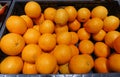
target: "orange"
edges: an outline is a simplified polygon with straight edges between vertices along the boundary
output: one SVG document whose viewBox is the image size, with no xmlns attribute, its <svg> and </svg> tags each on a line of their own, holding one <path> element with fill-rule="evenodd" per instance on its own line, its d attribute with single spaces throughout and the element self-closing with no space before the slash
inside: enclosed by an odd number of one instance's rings
<svg viewBox="0 0 120 77">
<path fill-rule="evenodd" d="M 54 74 L 58 74 L 59 68 L 58 64 L 57 63 L 55 70 L 51 73 Z"/>
<path fill-rule="evenodd" d="M 3 60 L 2 61 L 0 65 L 1 69 L 1 74 L 19 74 L 21 71 L 23 67 L 23 62 L 21 58 L 17 56 L 9 56 L 7 57 Z"/>
<path fill-rule="evenodd" d="M 78 35 L 79 40 L 86 40 L 90 39 L 91 34 L 86 31 L 85 28 L 80 28 L 77 33 Z"/>
<path fill-rule="evenodd" d="M 40 26 L 39 30 L 41 31 L 39 32 L 43 34 L 44 33 L 53 33 L 54 31 L 54 27 L 55 29 L 54 24 L 51 20 L 46 20 L 44 21 L 43 22 Z"/>
<path fill-rule="evenodd" d="M 116 38 L 120 35 L 120 32 L 118 31 L 109 31 L 105 36 L 104 40 L 105 42 L 109 47 L 113 48 L 113 43 Z"/>
<path fill-rule="evenodd" d="M 59 25 L 55 25 L 55 32 L 56 34 L 64 32 L 68 32 L 68 26 L 66 25 L 61 26 Z"/>
<path fill-rule="evenodd" d="M 34 1 L 30 1 L 26 3 L 24 9 L 24 10 L 26 14 L 27 15 L 32 18 L 38 18 L 40 16 L 41 12 L 41 6 L 36 2 Z"/>
<path fill-rule="evenodd" d="M 77 44 L 79 40 L 78 35 L 76 32 L 70 32 L 72 38 L 71 39 L 71 44 Z"/>
<path fill-rule="evenodd" d="M 42 51 L 38 45 L 36 44 L 30 44 L 26 45 L 22 51 L 21 56 L 24 61 L 32 63 L 35 63 L 36 58 L 42 53 Z"/>
<path fill-rule="evenodd" d="M 38 18 L 34 18 L 33 21 L 36 25 L 39 25 L 45 20 L 44 15 L 42 12 L 41 14 Z"/>
<path fill-rule="evenodd" d="M 62 44 L 58 45 L 57 45 L 53 51 L 52 54 L 56 57 L 58 65 L 59 64 L 67 64 L 65 63 L 69 62 L 69 60 L 70 60 L 72 56 L 71 49 L 68 45 Z"/>
<path fill-rule="evenodd" d="M 37 74 L 38 73 L 36 68 L 35 64 L 33 64 L 28 62 L 24 62 L 23 68 L 22 71 L 23 74 Z"/>
<path fill-rule="evenodd" d="M 81 24 L 76 18 L 74 21 L 70 22 L 68 22 L 68 26 L 70 31 L 78 31 L 81 26 Z"/>
<path fill-rule="evenodd" d="M 89 18 L 90 20 L 90 16 L 91 14 L 89 9 L 84 7 L 85 8 L 82 8 L 78 9 L 78 14 L 77 18 L 79 22 L 86 22 Z"/>
<path fill-rule="evenodd" d="M 113 45 L 114 48 L 117 53 L 120 53 L 120 35 L 114 40 Z M 1 46 L 2 46 L 2 45 L 1 44 Z"/>
<path fill-rule="evenodd" d="M 94 52 L 94 54 L 98 57 L 108 57 L 110 54 L 110 48 L 103 42 L 96 42 L 95 45 L 94 49 L 95 47 Z"/>
<path fill-rule="evenodd" d="M 70 46 L 72 54 L 72 56 L 79 55 L 79 49 L 77 48 L 78 47 L 72 44 L 68 45 Z"/>
<path fill-rule="evenodd" d="M 31 18 L 29 16 L 25 15 L 21 15 L 20 17 L 22 17 L 25 21 L 27 23 L 27 27 L 30 28 L 34 27 L 33 26 L 33 22 Z"/>
<path fill-rule="evenodd" d="M 80 51 L 80 53 L 88 54 L 92 54 L 94 49 L 94 43 L 93 45 L 92 41 L 88 40 L 84 40 L 80 41 L 80 42 L 78 47 Z"/>
<path fill-rule="evenodd" d="M 68 21 L 70 22 L 75 20 L 77 16 L 77 11 L 75 7 L 73 6 L 66 6 L 64 9 L 67 11 L 68 15 Z"/>
<path fill-rule="evenodd" d="M 25 40 L 26 44 L 37 44 L 38 42 L 38 40 L 41 34 L 40 33 L 40 32 L 32 28 L 31 28 L 27 30 L 23 36 L 24 40 Z"/>
<path fill-rule="evenodd" d="M 66 10 L 61 8 L 60 8 L 58 9 L 57 9 L 54 19 L 55 23 L 59 25 L 63 25 L 67 24 L 67 23 L 69 16 Z"/>
<path fill-rule="evenodd" d="M 60 74 L 70 74 L 70 71 L 68 65 L 70 63 L 67 63 L 59 66 L 59 70 Z"/>
<path fill-rule="evenodd" d="M 93 59 L 90 55 L 86 54 L 82 54 L 80 55 L 76 55 L 71 58 L 69 65 L 70 72 L 74 73 L 75 74 L 83 74 L 88 73 L 92 70 L 94 62 Z"/>
<path fill-rule="evenodd" d="M 109 71 L 108 67 L 108 63 L 107 60 L 108 62 L 107 58 L 102 57 L 98 57 L 97 60 L 96 58 L 94 64 L 95 62 L 94 67 L 94 68 L 97 73 L 108 73 Z"/>
<path fill-rule="evenodd" d="M 39 39 L 38 43 L 41 49 L 43 49 L 43 50 L 48 52 L 52 50 L 53 50 L 56 45 L 56 38 L 54 37 L 55 36 L 49 33 L 44 33 L 46 34 L 41 35 Z"/>
<path fill-rule="evenodd" d="M 58 44 L 70 44 L 72 39 L 71 33 L 69 32 L 63 32 L 59 34 L 58 34 L 56 39 Z"/>
<path fill-rule="evenodd" d="M 112 16 L 107 16 L 104 20 L 104 24 L 103 29 L 108 32 L 108 31 L 112 31 L 117 29 L 119 26 L 119 22 L 120 24 L 119 19 L 119 18 L 115 16 L 111 15 Z"/>
<path fill-rule="evenodd" d="M 103 23 L 102 19 L 98 18 L 94 18 L 90 19 L 89 21 L 87 21 L 85 26 L 84 26 L 86 31 L 90 33 L 96 33 L 100 31 L 103 27 Z"/>
<path fill-rule="evenodd" d="M 103 41 L 105 36 L 106 36 L 106 32 L 102 29 L 97 33 L 92 34 L 93 39 L 96 41 Z"/>
<path fill-rule="evenodd" d="M 44 12 L 44 16 L 46 20 L 49 20 L 54 21 L 54 18 L 56 13 L 56 9 L 52 7 L 49 7 L 45 9 Z"/>
<path fill-rule="evenodd" d="M 40 55 L 37 59 L 35 63 L 37 71 L 41 74 L 50 74 L 55 70 L 57 65 L 57 61 L 55 57 L 51 54 L 47 53 L 44 53 Z"/>
<path fill-rule="evenodd" d="M 17 55 L 21 52 L 25 45 L 25 42 L 22 36 L 18 34 L 13 33 L 9 33 L 5 35 L 4 35 L 1 39 L 0 43 L 2 52 L 3 52 L 8 55 Z"/>
<path fill-rule="evenodd" d="M 18 16 L 13 16 L 13 15 L 9 17 L 8 18 L 6 21 L 6 28 L 7 28 L 9 32 L 21 34 L 24 34 L 25 33 L 27 29 L 27 25 L 24 19 Z"/>
<path fill-rule="evenodd" d="M 107 17 L 108 13 L 108 11 L 106 7 L 104 6 L 97 6 L 93 8 L 91 12 L 91 15 L 93 18 L 96 17 L 103 19 L 106 17 Z"/>
<path fill-rule="evenodd" d="M 34 25 L 33 28 L 34 29 L 40 32 L 39 27 L 41 26 L 39 25 Z"/>
<path fill-rule="evenodd" d="M 108 62 L 110 70 L 114 72 L 120 72 L 120 54 L 115 54 L 117 53 L 113 54 L 108 58 Z"/>
</svg>

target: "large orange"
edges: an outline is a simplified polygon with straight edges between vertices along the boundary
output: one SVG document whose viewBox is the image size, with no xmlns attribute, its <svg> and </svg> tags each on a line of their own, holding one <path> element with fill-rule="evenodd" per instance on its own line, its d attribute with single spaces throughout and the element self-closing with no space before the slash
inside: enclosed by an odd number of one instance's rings
<svg viewBox="0 0 120 77">
<path fill-rule="evenodd" d="M 7 28 L 9 32 L 21 34 L 24 34 L 27 29 L 27 25 L 24 19 L 18 16 L 13 16 L 13 15 L 9 17 L 8 18 L 6 21 L 6 28 Z"/>
<path fill-rule="evenodd" d="M 25 45 L 25 42 L 22 36 L 18 34 L 13 33 L 9 33 L 5 35 L 4 35 L 1 39 L 0 43 L 2 52 L 3 52 L 8 55 L 17 55 L 21 52 Z"/>
<path fill-rule="evenodd" d="M 1 73 L 4 74 L 19 74 L 21 71 L 23 67 L 23 62 L 21 58 L 17 56 L 9 56 L 7 57 L 2 61 L 0 65 L 1 69 Z"/>
<path fill-rule="evenodd" d="M 29 44 L 27 45 L 26 45 L 22 51 L 22 52 L 21 56 L 24 61 L 32 63 L 35 63 L 36 58 L 42 53 L 42 51 L 38 45 L 36 44 Z"/>
<path fill-rule="evenodd" d="M 43 49 L 43 50 L 48 52 L 52 50 L 53 50 L 56 45 L 56 38 L 54 37 L 55 36 L 49 33 L 44 33 L 46 34 L 41 35 L 39 39 L 38 43 L 41 49 Z"/>
<path fill-rule="evenodd" d="M 37 71 L 42 74 L 49 74 L 53 73 L 53 72 L 56 68 L 57 64 L 57 60 L 56 60 L 55 56 L 51 55 L 53 54 L 46 53 L 44 53 L 40 55 L 37 59 L 35 63 Z"/>
<path fill-rule="evenodd" d="M 120 53 L 120 35 L 114 40 L 113 45 L 114 48 L 117 53 Z"/>
<path fill-rule="evenodd" d="M 92 70 L 94 63 L 93 59 L 90 55 L 86 54 L 82 54 L 80 55 L 76 55 L 72 57 L 69 64 L 69 68 L 72 73 L 77 74 L 83 74 L 88 73 Z"/>
<path fill-rule="evenodd" d="M 26 14 L 27 15 L 32 18 L 38 18 L 41 14 L 41 7 L 37 2 L 33 1 L 28 1 L 30 2 L 27 2 L 24 8 L 24 10 Z"/>
</svg>

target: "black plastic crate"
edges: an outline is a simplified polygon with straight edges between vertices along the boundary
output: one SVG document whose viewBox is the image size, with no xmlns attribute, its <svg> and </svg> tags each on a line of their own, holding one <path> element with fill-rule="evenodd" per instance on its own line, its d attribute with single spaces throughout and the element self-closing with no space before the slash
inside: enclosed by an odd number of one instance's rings
<svg viewBox="0 0 120 77">
<path fill-rule="evenodd" d="M 82 7 L 86 7 L 91 10 L 96 6 L 101 5 L 105 6 L 108 9 L 109 13 L 108 15 L 114 15 L 120 18 L 120 6 L 118 2 L 117 1 L 109 0 L 103 1 L 105 0 L 101 1 L 103 0 L 94 0 L 96 1 L 90 0 L 33 0 L 37 2 L 41 5 L 42 11 L 43 12 L 47 7 L 51 7 L 58 8 L 70 5 L 75 7 L 77 10 Z M 104 74 L 91 72 L 87 74 L 62 74 L 50 75 L 52 74 L 44 75 L 39 75 L 41 74 L 33 75 L 25 75 L 21 74 L 13 75 L 9 75 L 1 74 L 0 76 L 4 76 L 3 77 L 5 76 L 14 77 L 18 76 L 16 77 L 27 77 L 25 76 L 34 77 L 49 77 L 53 76 L 58 77 L 119 77 L 120 75 L 120 73 L 110 73 Z M 8 13 L 6 19 L 11 15 L 20 15 L 25 14 L 24 9 L 25 4 L 29 1 L 31 0 L 13 0 L 12 4 Z M 0 39 L 4 34 L 8 33 L 8 32 L 5 26 L 6 20 L 5 20 L 2 27 L 0 31 Z M 0 57 L 1 55 L 2 59 L 7 56 L 1 52 L 0 53 Z"/>
</svg>

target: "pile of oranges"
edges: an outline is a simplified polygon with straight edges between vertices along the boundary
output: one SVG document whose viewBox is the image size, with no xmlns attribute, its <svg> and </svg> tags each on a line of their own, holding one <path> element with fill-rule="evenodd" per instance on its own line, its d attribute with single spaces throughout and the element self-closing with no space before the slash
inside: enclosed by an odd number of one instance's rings
<svg viewBox="0 0 120 77">
<path fill-rule="evenodd" d="M 120 19 L 117 17 L 113 15 L 108 15 L 108 9 L 104 6 L 97 6 L 90 10 L 87 8 L 83 7 L 78 9 L 78 10 L 73 6 L 67 6 L 60 8 L 57 9 L 53 7 L 47 7 L 42 13 L 42 7 L 38 3 L 34 1 L 29 1 L 31 2 L 27 2 L 24 8 L 25 15 L 18 16 L 16 15 L 11 15 L 6 21 L 6 27 L 9 32 L 2 37 L 0 41 L 0 47 L 2 52 L 8 56 L 3 59 L 0 64 L 0 72 L 3 74 L 17 74 L 21 73 L 26 74 L 59 74 L 57 73 L 64 74 L 81 74 L 88 73 L 92 71 L 99 73 L 120 72 L 120 33 L 117 29 L 119 28 L 120 23 Z"/>
</svg>

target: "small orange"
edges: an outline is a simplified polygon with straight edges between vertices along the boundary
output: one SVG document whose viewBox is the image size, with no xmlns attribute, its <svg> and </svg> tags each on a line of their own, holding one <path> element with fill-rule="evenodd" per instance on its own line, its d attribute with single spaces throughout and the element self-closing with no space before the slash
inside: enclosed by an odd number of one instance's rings
<svg viewBox="0 0 120 77">
<path fill-rule="evenodd" d="M 24 19 L 18 16 L 13 16 L 13 15 L 9 17 L 8 18 L 6 21 L 6 28 L 7 28 L 9 32 L 21 34 L 24 34 L 25 33 L 27 29 L 27 25 Z"/>
<path fill-rule="evenodd" d="M 23 36 L 24 40 L 25 40 L 26 44 L 37 44 L 38 42 L 38 40 L 41 34 L 40 33 L 40 32 L 32 28 L 31 28 L 27 30 Z"/>
<path fill-rule="evenodd" d="M 78 35 L 76 32 L 70 32 L 72 39 L 71 40 L 71 44 L 77 44 L 79 40 Z"/>
<path fill-rule="evenodd" d="M 70 72 L 74 73 L 75 74 L 83 74 L 88 73 L 92 70 L 94 62 L 93 59 L 90 55 L 86 54 L 82 54 L 80 55 L 76 55 L 71 58 L 69 65 Z"/>
<path fill-rule="evenodd" d="M 90 19 L 90 14 L 91 16 L 90 10 L 87 8 L 81 8 L 79 9 L 78 10 L 78 14 L 77 18 L 79 22 L 85 22 Z"/>
<path fill-rule="evenodd" d="M 92 34 L 93 39 L 96 41 L 103 41 L 105 36 L 106 36 L 106 32 L 102 29 L 97 33 Z"/>
<path fill-rule="evenodd" d="M 38 31 L 39 32 L 41 31 L 39 29 L 40 25 L 34 25 L 33 28 L 34 29 Z"/>
<path fill-rule="evenodd" d="M 33 26 L 33 22 L 31 18 L 29 16 L 25 15 L 21 15 L 20 17 L 22 17 L 25 21 L 27 23 L 27 27 L 30 28 L 34 27 Z"/>
<path fill-rule="evenodd" d="M 55 28 L 55 32 L 56 34 L 64 32 L 68 32 L 68 25 L 62 25 L 64 26 L 56 25 Z"/>
<path fill-rule="evenodd" d="M 41 6 L 36 2 L 34 1 L 30 1 L 26 3 L 24 9 L 24 10 L 26 14 L 27 15 L 32 18 L 38 18 L 40 16 L 41 12 Z"/>
<path fill-rule="evenodd" d="M 58 65 L 59 64 L 67 64 L 65 63 L 69 62 L 69 60 L 70 60 L 72 56 L 71 49 L 68 45 L 62 44 L 58 45 L 57 45 L 53 51 L 52 54 L 56 57 Z"/>
<path fill-rule="evenodd" d="M 44 33 L 53 33 L 55 28 L 54 25 L 54 23 L 50 20 L 47 20 L 43 21 L 43 22 L 40 26 L 39 30 L 41 31 L 39 32 L 43 34 Z"/>
<path fill-rule="evenodd" d="M 88 40 L 82 40 L 81 42 L 80 40 L 79 47 L 78 45 L 80 52 L 81 53 L 88 54 L 92 54 L 94 49 L 94 43 L 93 45 L 92 41 Z"/>
<path fill-rule="evenodd" d="M 54 37 L 55 36 L 49 33 L 44 33 L 46 34 L 42 34 L 39 39 L 38 43 L 41 49 L 42 49 L 47 52 L 51 51 L 52 50 L 53 50 L 56 45 L 56 38 Z"/>
<path fill-rule="evenodd" d="M 67 11 L 68 15 L 68 21 L 70 22 L 75 20 L 77 16 L 77 11 L 75 7 L 73 6 L 66 6 L 64 9 Z"/>
<path fill-rule="evenodd" d="M 8 55 L 17 55 L 21 52 L 25 45 L 25 42 L 22 36 L 18 34 L 13 33 L 9 33 L 5 35 L 4 35 L 1 39 L 0 43 L 2 52 L 3 52 Z"/>
<path fill-rule="evenodd" d="M 120 24 L 119 19 L 119 18 L 115 16 L 111 15 L 112 16 L 107 16 L 104 20 L 104 24 L 103 29 L 108 32 L 108 31 L 112 31 L 117 29 L 119 26 L 119 22 Z"/>
<path fill-rule="evenodd" d="M 37 74 L 38 73 L 36 68 L 35 64 L 33 64 L 28 62 L 24 62 L 23 68 L 22 71 L 23 74 Z"/>
<path fill-rule="evenodd" d="M 120 35 L 114 40 L 113 45 L 114 48 L 117 53 L 120 53 Z M 1 46 L 2 46 L 2 45 L 1 44 Z"/>
<path fill-rule="evenodd" d="M 75 19 L 74 21 L 70 22 L 68 22 L 68 26 L 70 31 L 78 31 L 81 26 L 81 23 L 77 21 L 79 20 Z"/>
<path fill-rule="evenodd" d="M 94 54 L 98 57 L 108 57 L 110 54 L 110 48 L 103 42 L 96 42 L 95 45 L 94 49 L 95 47 L 94 52 Z"/>
<path fill-rule="evenodd" d="M 94 64 L 95 62 L 94 67 L 94 68 L 97 73 L 108 73 L 109 72 L 108 65 L 107 58 L 103 57 L 99 57 L 96 59 L 95 60 Z"/>
<path fill-rule="evenodd" d="M 54 74 L 58 74 L 59 69 L 59 65 L 57 63 L 55 70 L 51 73 Z"/>
<path fill-rule="evenodd" d="M 53 72 L 56 68 L 57 64 L 57 60 L 56 60 L 55 56 L 51 55 L 53 54 L 46 53 L 44 53 L 40 55 L 37 59 L 35 63 L 37 71 L 41 74 L 49 74 L 53 73 Z"/>
<path fill-rule="evenodd" d="M 37 25 L 38 25 L 42 24 L 44 20 L 45 20 L 44 15 L 42 12 L 41 15 L 37 18 L 33 18 L 33 22 Z"/>
<path fill-rule="evenodd" d="M 106 17 L 107 17 L 108 13 L 108 11 L 106 7 L 104 6 L 97 6 L 93 8 L 91 12 L 91 16 L 93 17 L 97 17 L 103 19 Z"/>
<path fill-rule="evenodd" d="M 22 51 L 21 56 L 24 61 L 32 63 L 35 63 L 36 58 L 42 53 L 42 51 L 38 45 L 36 44 L 30 44 L 26 45 Z"/>
<path fill-rule="evenodd" d="M 59 66 L 59 70 L 60 74 L 70 74 L 69 66 L 68 68 L 69 63 L 64 64 Z"/>
<path fill-rule="evenodd" d="M 72 44 L 68 45 L 70 46 L 72 54 L 72 56 L 79 55 L 79 49 L 77 48 L 78 47 Z"/>
<path fill-rule="evenodd" d="M 49 20 L 54 21 L 54 18 L 56 13 L 56 9 L 52 7 L 49 7 L 45 9 L 44 12 L 44 16 L 46 20 Z"/>
<path fill-rule="evenodd" d="M 1 74 L 19 74 L 22 70 L 23 66 L 23 62 L 21 58 L 17 56 L 9 56 L 7 57 L 3 60 L 2 61 L 0 65 L 1 69 Z"/>
<path fill-rule="evenodd" d="M 78 35 L 79 40 L 86 40 L 90 39 L 91 34 L 86 31 L 85 28 L 80 28 L 77 33 Z"/>
<path fill-rule="evenodd" d="M 109 31 L 105 36 L 104 40 L 105 42 L 109 47 L 113 48 L 113 43 L 116 38 L 120 35 L 120 32 L 118 31 Z"/>
</svg>

